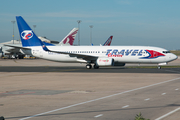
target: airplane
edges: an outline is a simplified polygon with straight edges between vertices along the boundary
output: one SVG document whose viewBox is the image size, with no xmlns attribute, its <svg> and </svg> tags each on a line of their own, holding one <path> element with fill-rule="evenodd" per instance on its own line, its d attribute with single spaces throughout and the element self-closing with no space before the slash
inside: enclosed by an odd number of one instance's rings
<svg viewBox="0 0 180 120">
<path fill-rule="evenodd" d="M 10 44 L 22 46 L 23 45 L 19 43 L 21 42 L 17 40 L 10 40 L 12 41 L 1 43 L 0 44 L 1 49 L 0 53 L 0 57 L 9 58 L 17 58 L 21 59 L 25 56 L 19 51 L 19 49 L 13 47 L 7 46 L 4 45 L 6 44 Z"/>
<path fill-rule="evenodd" d="M 85 63 L 87 69 L 91 69 L 92 67 L 91 63 L 92 64 L 94 64 L 94 69 L 97 69 L 102 66 L 123 66 L 127 63 L 136 63 L 140 64 L 141 63 L 158 64 L 158 66 L 159 70 L 161 65 L 166 65 L 167 63 L 177 59 L 177 56 L 165 49 L 157 47 L 141 46 L 47 46 L 43 44 L 41 40 L 40 40 L 29 26 L 21 16 L 16 16 L 19 32 L 23 47 L 19 48 L 22 49 L 30 50 L 33 55 L 33 56 L 48 60 L 59 62 L 80 63 Z"/>
</svg>

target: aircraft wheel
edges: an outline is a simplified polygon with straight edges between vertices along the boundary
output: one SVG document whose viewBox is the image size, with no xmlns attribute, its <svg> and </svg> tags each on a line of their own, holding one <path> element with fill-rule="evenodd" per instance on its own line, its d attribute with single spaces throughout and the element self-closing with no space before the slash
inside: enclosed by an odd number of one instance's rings
<svg viewBox="0 0 180 120">
<path fill-rule="evenodd" d="M 99 69 L 99 66 L 95 64 L 94 65 L 94 69 Z"/>
<path fill-rule="evenodd" d="M 86 65 L 86 67 L 87 69 L 91 69 L 92 67 L 92 65 L 88 64 L 90 65 Z"/>
<path fill-rule="evenodd" d="M 158 69 L 161 69 L 161 66 L 158 66 Z"/>
<path fill-rule="evenodd" d="M 24 55 L 18 55 L 19 60 L 20 59 L 23 59 L 24 57 Z"/>
<path fill-rule="evenodd" d="M 4 120 L 6 119 L 2 116 L 1 115 L 0 120 Z"/>
</svg>

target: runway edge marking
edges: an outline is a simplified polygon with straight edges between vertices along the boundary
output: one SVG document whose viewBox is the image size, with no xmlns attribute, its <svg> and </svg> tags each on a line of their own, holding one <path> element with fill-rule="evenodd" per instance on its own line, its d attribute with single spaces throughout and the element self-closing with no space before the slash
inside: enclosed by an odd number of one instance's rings
<svg viewBox="0 0 180 120">
<path fill-rule="evenodd" d="M 103 116 L 103 114 L 98 114 L 100 115 L 93 116 L 96 118 Z"/>
<path fill-rule="evenodd" d="M 64 107 L 57 109 L 53 110 L 38 114 L 27 117 L 20 119 L 18 120 L 24 120 L 29 119 L 35 117 L 36 117 L 47 114 L 58 111 L 66 109 L 77 106 L 93 102 L 104 99 L 112 97 L 123 94 L 139 90 L 154 86 L 170 82 L 175 81 L 180 79 L 180 77 L 177 78 L 165 81 L 150 85 L 134 89 L 118 93 L 103 97 L 88 101 L 80 103 L 79 103 L 65 107 Z"/>
</svg>

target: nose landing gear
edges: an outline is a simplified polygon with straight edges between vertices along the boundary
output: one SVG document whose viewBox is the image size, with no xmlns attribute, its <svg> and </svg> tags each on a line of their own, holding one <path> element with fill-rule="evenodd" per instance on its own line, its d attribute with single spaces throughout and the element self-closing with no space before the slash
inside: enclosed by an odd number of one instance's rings
<svg viewBox="0 0 180 120">
<path fill-rule="evenodd" d="M 92 67 L 92 65 L 91 64 L 87 64 L 86 67 L 87 69 L 91 69 Z M 98 65 L 94 64 L 93 68 L 96 69 L 100 68 L 99 67 Z"/>
<path fill-rule="evenodd" d="M 159 69 L 161 69 L 161 66 L 156 67 Z"/>
</svg>

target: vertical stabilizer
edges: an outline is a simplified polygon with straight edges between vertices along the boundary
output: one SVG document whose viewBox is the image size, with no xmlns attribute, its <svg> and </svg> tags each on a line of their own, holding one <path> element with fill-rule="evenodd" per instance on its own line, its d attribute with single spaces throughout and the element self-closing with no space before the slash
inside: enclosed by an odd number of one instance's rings
<svg viewBox="0 0 180 120">
<path fill-rule="evenodd" d="M 78 28 L 73 28 L 69 33 L 59 44 L 64 45 L 73 45 L 73 43 L 75 39 L 76 35 L 78 31 Z"/>
<path fill-rule="evenodd" d="M 19 33 L 23 47 L 39 46 L 42 46 L 43 45 L 42 41 L 38 38 L 29 26 L 21 16 L 16 16 L 17 23 L 18 25 Z"/>
<path fill-rule="evenodd" d="M 110 46 L 112 41 L 113 36 L 110 36 L 107 41 L 102 45 L 104 46 Z"/>
</svg>

